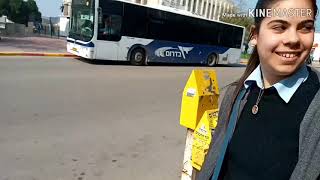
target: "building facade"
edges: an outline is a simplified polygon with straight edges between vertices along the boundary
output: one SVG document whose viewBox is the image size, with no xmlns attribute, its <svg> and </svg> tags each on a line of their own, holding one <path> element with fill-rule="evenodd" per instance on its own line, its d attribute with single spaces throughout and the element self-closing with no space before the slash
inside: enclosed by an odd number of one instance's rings
<svg viewBox="0 0 320 180">
<path fill-rule="evenodd" d="M 70 25 L 69 26 L 71 14 L 71 6 L 72 0 L 63 0 L 62 9 L 63 7 L 62 12 L 62 16 L 60 18 L 60 25 L 59 23 L 60 29 L 60 35 L 63 36 L 68 36 Z"/>
<path fill-rule="evenodd" d="M 71 14 L 71 6 L 72 0 L 63 0 L 63 5 L 62 3 L 63 8 L 63 12 L 62 12 L 64 17 L 70 18 Z"/>
<path fill-rule="evenodd" d="M 234 4 L 226 0 L 131 0 L 134 2 L 140 4 L 148 5 L 153 6 L 166 6 L 171 7 L 177 9 L 184 10 L 193 14 L 204 17 L 211 20 L 215 20 L 219 21 L 223 14 L 226 13 L 233 13 Z"/>
</svg>

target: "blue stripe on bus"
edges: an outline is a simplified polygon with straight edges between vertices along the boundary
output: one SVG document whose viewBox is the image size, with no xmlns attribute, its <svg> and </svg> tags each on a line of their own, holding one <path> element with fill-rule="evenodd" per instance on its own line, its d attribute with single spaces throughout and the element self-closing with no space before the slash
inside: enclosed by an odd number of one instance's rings
<svg viewBox="0 0 320 180">
<path fill-rule="evenodd" d="M 206 64 L 207 62 L 208 56 L 213 53 L 220 54 L 222 54 L 226 52 L 229 48 L 218 46 L 202 45 L 186 43 L 181 43 L 166 41 L 154 41 L 145 46 L 148 53 L 148 61 L 152 62 L 175 63 L 197 63 Z"/>
<path fill-rule="evenodd" d="M 94 43 L 92 42 L 87 43 L 83 43 L 76 41 L 76 42 L 73 40 L 69 40 L 68 38 L 67 42 L 73 43 L 86 47 L 94 47 Z"/>
</svg>

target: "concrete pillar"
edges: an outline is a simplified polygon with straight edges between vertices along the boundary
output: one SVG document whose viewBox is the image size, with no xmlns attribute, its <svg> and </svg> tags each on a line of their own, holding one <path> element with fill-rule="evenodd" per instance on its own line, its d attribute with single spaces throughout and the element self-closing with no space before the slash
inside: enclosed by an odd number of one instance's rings
<svg viewBox="0 0 320 180">
<path fill-rule="evenodd" d="M 226 2 L 223 2 L 223 9 L 222 14 L 224 14 L 226 10 Z"/>
<path fill-rule="evenodd" d="M 205 1 L 207 0 L 202 0 L 201 4 L 200 8 L 201 6 L 200 11 L 200 13 L 198 14 L 203 15 L 204 1 Z"/>
<path fill-rule="evenodd" d="M 217 19 L 216 17 L 217 11 L 216 13 L 217 9 L 217 4 L 218 6 L 217 1 L 218 0 L 215 0 L 214 4 L 213 17 L 214 18 L 211 18 L 216 20 Z"/>
<path fill-rule="evenodd" d="M 189 1 L 191 0 L 184 0 L 186 1 L 185 4 L 185 8 L 183 8 L 187 11 L 188 11 Z"/>
<path fill-rule="evenodd" d="M 190 8 L 190 12 L 193 12 L 193 7 L 195 6 L 194 3 L 195 5 L 195 0 L 191 0 Z"/>
<path fill-rule="evenodd" d="M 213 0 L 210 0 L 209 13 L 208 19 L 212 19 L 213 5 Z"/>
<path fill-rule="evenodd" d="M 220 19 L 220 17 L 222 9 L 222 1 L 219 1 L 219 8 L 217 18 L 218 22 Z"/>
<path fill-rule="evenodd" d="M 199 10 L 198 12 L 199 6 L 199 0 L 196 0 L 195 3 L 195 13 L 198 14 Z"/>
<path fill-rule="evenodd" d="M 205 17 L 208 18 L 209 17 L 208 14 L 209 14 L 208 10 L 211 11 L 209 9 L 212 3 L 211 0 L 206 0 L 207 4 L 206 2 L 205 13 Z"/>
<path fill-rule="evenodd" d="M 227 5 L 226 12 L 229 13 L 230 13 L 229 10 L 229 2 Z"/>
</svg>

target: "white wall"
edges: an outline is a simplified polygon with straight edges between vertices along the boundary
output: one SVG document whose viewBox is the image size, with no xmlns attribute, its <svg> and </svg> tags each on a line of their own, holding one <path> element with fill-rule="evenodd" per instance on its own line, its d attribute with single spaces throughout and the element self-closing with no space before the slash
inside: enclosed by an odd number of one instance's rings
<svg viewBox="0 0 320 180">
<path fill-rule="evenodd" d="M 69 19 L 65 17 L 60 17 L 60 36 L 66 36 L 64 37 L 68 36 L 69 30 Z"/>
<path fill-rule="evenodd" d="M 319 47 L 315 48 L 313 56 L 314 57 L 314 61 L 319 62 L 320 58 L 320 33 L 315 33 L 314 42 L 314 44 L 318 44 L 318 46 Z"/>
</svg>

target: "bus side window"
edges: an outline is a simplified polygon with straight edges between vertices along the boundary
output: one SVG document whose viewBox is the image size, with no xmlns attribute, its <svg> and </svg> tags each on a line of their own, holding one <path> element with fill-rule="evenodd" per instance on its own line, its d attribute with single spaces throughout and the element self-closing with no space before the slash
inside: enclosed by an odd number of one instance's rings
<svg viewBox="0 0 320 180">
<path fill-rule="evenodd" d="M 235 43 L 235 48 L 241 48 L 242 38 L 242 36 L 244 29 L 238 27 L 234 27 L 234 33 L 235 37 L 236 37 L 234 41 Z"/>
<path fill-rule="evenodd" d="M 122 17 L 118 15 L 106 15 L 108 16 L 104 16 L 102 24 L 99 24 L 98 39 L 98 40 L 102 40 L 119 41 L 121 38 L 121 33 Z"/>
</svg>

